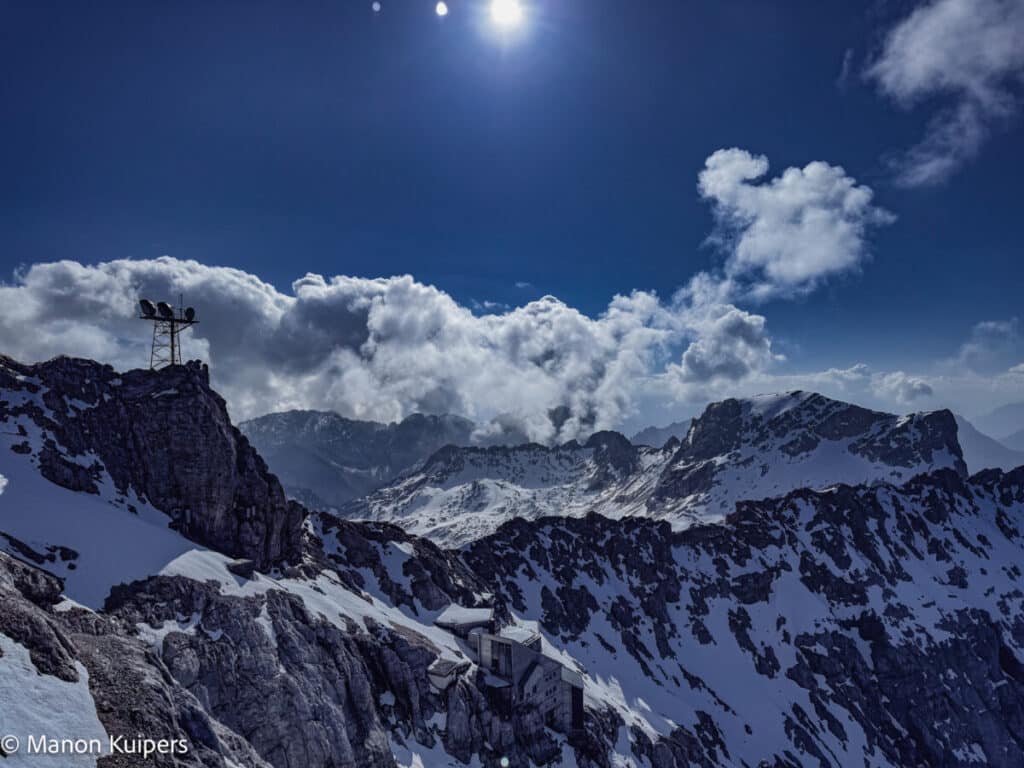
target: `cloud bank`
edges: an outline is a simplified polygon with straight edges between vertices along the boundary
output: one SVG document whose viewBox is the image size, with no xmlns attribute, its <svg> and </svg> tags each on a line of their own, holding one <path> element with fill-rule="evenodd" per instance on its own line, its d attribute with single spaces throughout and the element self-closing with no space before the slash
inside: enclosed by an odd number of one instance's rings
<svg viewBox="0 0 1024 768">
<path fill-rule="evenodd" d="M 764 319 L 731 306 L 665 302 L 649 291 L 614 297 L 605 311 L 593 319 L 550 295 L 500 314 L 476 314 L 444 292 L 407 276 L 373 279 L 305 274 L 285 293 L 243 271 L 166 257 L 143 261 L 118 260 L 90 266 L 68 261 L 32 265 L 11 285 L 0 287 L 0 349 L 22 359 L 44 359 L 62 353 L 99 359 L 125 369 L 147 363 L 149 335 L 136 317 L 138 296 L 173 297 L 182 292 L 199 311 L 200 322 L 185 340 L 186 355 L 209 359 L 214 383 L 227 398 L 236 419 L 289 408 L 328 408 L 353 417 L 390 421 L 416 411 L 458 413 L 483 421 L 494 419 L 537 441 L 565 440 L 618 424 L 631 412 L 635 391 L 646 386 L 680 346 L 693 340 L 679 366 L 679 375 L 692 384 L 738 379 L 769 364 L 772 358 Z M 553 424 L 548 413 L 559 408 L 569 416 Z"/>
<path fill-rule="evenodd" d="M 148 362 L 148 329 L 135 318 L 137 296 L 185 296 L 200 309 L 200 323 L 186 341 L 186 355 L 209 360 L 215 386 L 224 394 L 236 419 L 288 408 L 330 409 L 353 417 L 390 421 L 415 411 L 459 413 L 485 423 L 485 439 L 512 432 L 544 443 L 582 437 L 597 429 L 619 427 L 638 412 L 665 413 L 667 406 L 685 410 L 712 398 L 803 388 L 892 410 L 931 408 L 957 403 L 970 415 L 1024 394 L 1024 349 L 1016 320 L 979 322 L 955 356 L 924 373 L 873 370 L 866 365 L 801 373 L 782 373 L 764 317 L 723 302 L 698 302 L 689 287 L 667 301 L 647 291 L 615 297 L 598 317 L 590 317 L 550 296 L 500 314 L 477 315 L 442 291 L 406 276 L 378 279 L 305 275 L 284 293 L 246 272 L 165 257 L 147 261 L 115 261 L 89 266 L 70 261 L 36 264 L 0 290 L 0 351 L 28 361 L 64 354 L 92 357 L 126 369 Z M 549 418 L 556 408 L 563 417 Z"/>
<path fill-rule="evenodd" d="M 935 0 L 919 7 L 889 31 L 881 51 L 866 73 L 886 95 L 905 108 L 928 102 L 941 104 L 923 139 L 895 163 L 899 182 L 908 187 L 941 183 L 977 153 L 995 128 L 1010 121 L 1018 111 L 1024 76 L 1024 4 L 1017 0 Z"/>
<path fill-rule="evenodd" d="M 562 441 L 636 420 L 637 414 L 734 395 L 802 388 L 892 408 L 931 406 L 941 397 L 1019 390 L 1022 376 L 1007 369 L 1024 363 L 1016 321 L 980 323 L 950 366 L 962 370 L 921 373 L 873 370 L 862 364 L 819 372 L 785 373 L 765 316 L 742 305 L 805 295 L 834 277 L 859 270 L 869 257 L 870 231 L 892 219 L 872 202 L 872 192 L 837 167 L 819 161 L 769 177 L 767 160 L 738 148 L 711 154 L 698 178 L 698 193 L 714 207 L 717 225 L 710 241 L 723 253 L 719 268 L 699 273 L 669 297 L 645 290 L 613 297 L 604 311 L 592 318 L 550 295 L 515 308 L 462 305 L 446 292 L 407 276 L 368 278 L 306 274 L 283 291 L 245 271 L 164 257 L 152 260 L 115 260 L 89 266 L 73 261 L 34 264 L 0 287 L 0 350 L 27 361 L 68 354 L 95 358 L 125 369 L 147 364 L 149 337 L 135 315 L 138 297 L 172 298 L 181 293 L 199 310 L 201 322 L 186 341 L 186 355 L 209 360 L 215 386 L 225 395 L 236 420 L 287 408 L 331 409 L 352 417 L 391 421 L 416 411 L 460 413 L 484 424 L 486 433 L 513 432 L 541 442 Z"/>
</svg>

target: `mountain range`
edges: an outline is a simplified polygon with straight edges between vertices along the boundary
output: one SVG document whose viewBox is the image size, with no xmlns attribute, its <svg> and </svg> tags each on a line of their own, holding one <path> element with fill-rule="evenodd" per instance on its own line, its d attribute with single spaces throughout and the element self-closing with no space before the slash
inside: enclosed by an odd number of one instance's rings
<svg viewBox="0 0 1024 768">
<path fill-rule="evenodd" d="M 1024 452 L 1024 429 L 1023 429 L 1005 437 L 1001 442 L 1014 451 L 1020 453 Z"/>
<path fill-rule="evenodd" d="M 1008 470 L 1024 465 L 1024 450 L 1016 450 L 1011 447 L 1012 440 L 998 441 L 981 432 L 970 422 L 957 414 L 956 419 L 958 427 L 958 441 L 961 445 L 966 463 L 972 472 L 988 468 L 997 468 Z"/>
<path fill-rule="evenodd" d="M 333 412 L 291 411 L 271 414 L 241 423 L 238 427 L 274 470 L 289 495 L 311 506 L 331 508 L 374 491 L 446 445 L 470 445 L 475 424 L 459 416 L 414 414 L 397 423 L 385 424 L 347 419 Z"/>
<path fill-rule="evenodd" d="M 595 437 L 596 443 L 615 443 L 626 464 L 643 463 L 642 478 L 631 471 L 628 486 L 617 490 L 606 479 L 589 488 L 590 478 L 598 469 L 588 462 L 586 446 L 575 443 L 546 447 L 522 443 L 520 435 L 492 434 L 487 447 L 479 445 L 480 431 L 474 423 L 458 416 L 413 414 L 401 422 L 389 424 L 351 420 L 329 412 L 293 411 L 265 416 L 239 424 L 244 433 L 282 481 L 287 495 L 310 507 L 334 511 L 345 516 L 396 521 L 421 505 L 428 519 L 419 521 L 417 530 L 424 534 L 438 526 L 461 531 L 462 539 L 444 538 L 454 544 L 491 530 L 512 515 L 537 516 L 562 509 L 584 510 L 591 506 L 613 515 L 637 514 L 637 505 L 644 507 L 651 474 L 662 471 L 669 457 L 663 450 L 669 441 L 685 444 L 693 419 L 643 430 L 629 440 L 638 449 L 632 452 L 614 432 Z M 957 437 L 964 461 L 970 473 L 986 468 L 1012 469 L 1024 463 L 1024 451 L 1013 450 L 977 430 L 967 419 L 956 414 Z M 745 493 L 776 494 L 781 488 L 816 484 L 817 478 L 798 475 L 793 480 L 755 484 L 757 491 L 751 490 L 749 477 Z M 519 488 L 513 475 L 524 476 L 533 471 L 545 472 L 544 487 Z M 837 468 L 826 469 L 826 482 L 832 479 L 865 480 L 874 475 L 849 468 L 853 474 L 835 474 Z M 475 467 L 476 476 L 459 480 L 454 469 L 443 466 L 448 461 Z M 473 507 L 469 521 L 445 518 L 450 512 L 460 516 L 458 497 Z M 869 412 L 847 404 L 841 404 L 848 414 Z M 450 445 L 466 450 L 452 452 Z M 797 463 L 812 460 L 805 455 Z M 732 503 L 726 497 L 724 510 Z"/>
<path fill-rule="evenodd" d="M 483 448 L 447 447 L 388 486 L 344 506 L 339 513 L 346 517 L 396 523 L 448 546 L 457 546 L 490 533 L 512 518 L 533 519 L 549 515 L 581 516 L 593 511 L 612 518 L 640 516 L 667 520 L 678 530 L 695 523 L 721 520 L 740 499 L 774 496 L 802 487 L 820 488 L 836 483 L 902 482 L 922 472 L 949 467 L 963 476 L 968 472 L 956 437 L 957 425 L 949 411 L 900 417 L 872 411 L 810 393 L 793 393 L 714 403 L 693 421 L 685 440 L 670 439 L 662 448 L 637 447 L 617 432 L 598 432 L 584 444 L 573 442 L 550 448 L 537 445 Z"/>
<path fill-rule="evenodd" d="M 153 757 L 153 765 L 288 768 L 563 765 L 590 768 L 714 766 L 1016 766 L 1024 764 L 1024 597 L 1024 469 L 968 473 L 950 412 L 895 417 L 804 392 L 709 405 L 682 441 L 645 449 L 612 432 L 558 447 L 445 447 L 370 496 L 380 520 L 354 520 L 292 501 L 246 436 L 232 425 L 201 364 L 122 373 L 90 361 L 61 358 L 33 366 L 0 357 L 0 733 L 135 734 L 182 743 L 187 751 Z M 583 685 L 582 729 L 561 733 L 525 698 L 513 708 L 501 704 L 493 674 L 463 637 L 434 622 L 454 607 L 493 614 L 494 632 L 537 639 L 539 653 Z M 487 522 L 467 537 L 446 521 L 471 522 L 474 507 Z M 443 687 L 433 682 L 441 662 L 452 677 Z M 34 767 L 64 764 L 34 755 Z"/>
<path fill-rule="evenodd" d="M 980 431 L 995 438 L 1005 445 L 1016 450 L 1024 450 L 1024 402 L 1017 402 L 1001 406 L 987 413 L 976 416 L 971 421 Z"/>
</svg>

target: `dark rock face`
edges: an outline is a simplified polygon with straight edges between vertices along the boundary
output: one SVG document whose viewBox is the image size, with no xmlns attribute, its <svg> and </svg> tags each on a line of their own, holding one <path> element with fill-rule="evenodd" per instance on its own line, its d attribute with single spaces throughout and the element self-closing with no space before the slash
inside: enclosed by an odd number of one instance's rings
<svg viewBox="0 0 1024 768">
<path fill-rule="evenodd" d="M 77 682 L 79 677 L 73 662 L 74 650 L 45 610 L 60 600 L 61 583 L 57 580 L 0 552 L 0 631 L 29 650 L 31 660 L 41 674 L 48 674 L 66 682 Z"/>
<path fill-rule="evenodd" d="M 367 586 L 367 575 L 371 574 L 392 605 L 405 607 L 414 614 L 419 613 L 417 602 L 428 611 L 444 609 L 451 601 L 470 608 L 481 600 L 475 595 L 487 588 L 454 551 L 443 550 L 428 540 L 412 536 L 394 525 L 345 521 L 325 513 L 317 513 L 314 519 L 321 539 L 316 542 L 321 548 L 325 539 L 334 544 L 325 556 L 331 567 L 353 590 L 364 590 Z M 382 558 L 382 546 L 399 544 L 414 552 L 403 567 L 408 586 L 396 583 Z"/>
<path fill-rule="evenodd" d="M 593 450 L 596 470 L 589 484 L 591 488 L 603 488 L 632 475 L 640 469 L 640 458 L 638 449 L 621 433 L 610 431 L 601 431 L 591 436 L 586 443 L 586 447 Z"/>
<path fill-rule="evenodd" d="M 731 399 L 709 405 L 701 416 L 692 421 L 687 443 L 687 457 L 697 460 L 703 460 L 726 454 L 739 447 L 743 436 L 743 413 L 742 404 L 737 400 Z"/>
<path fill-rule="evenodd" d="M 412 706 L 428 688 L 424 672 L 432 656 L 429 647 L 411 648 L 400 638 L 379 637 L 379 648 L 310 614 L 299 598 L 275 590 L 255 599 L 224 597 L 217 590 L 190 580 L 156 578 L 120 591 L 107 607 L 113 615 L 131 625 L 146 624 L 158 627 L 181 616 L 199 616 L 195 632 L 172 632 L 163 639 L 159 654 L 176 682 L 197 698 L 204 710 L 233 731 L 244 734 L 261 757 L 274 766 L 391 766 L 387 736 L 379 717 L 376 690 L 385 687 L 414 693 L 405 714 L 412 717 Z M 369 662 L 379 662 L 382 675 L 376 686 Z M 417 666 L 418 678 L 398 654 L 404 654 Z M 384 659 L 393 654 L 396 662 L 386 669 Z"/>
<path fill-rule="evenodd" d="M 765 447 L 777 442 L 783 452 L 795 457 L 813 450 L 824 440 L 835 441 L 854 439 L 849 448 L 850 453 L 893 466 L 909 467 L 933 463 L 938 454 L 947 454 L 956 458 L 956 470 L 966 477 L 966 469 L 957 439 L 957 424 L 952 413 L 944 410 L 905 417 L 899 417 L 830 399 L 818 394 L 797 391 L 776 398 L 777 402 L 760 412 L 750 406 L 753 401 L 727 400 L 709 405 L 703 414 L 693 421 L 688 440 L 681 448 L 679 457 L 691 461 L 701 461 L 728 454 L 742 446 Z"/>
<path fill-rule="evenodd" d="M 0 390 L 10 393 L 0 404 L 0 419 L 27 415 L 46 435 L 39 457 L 42 472 L 49 480 L 72 490 L 94 493 L 100 472 L 105 468 L 120 493 L 132 491 L 172 517 L 175 527 L 191 539 L 233 556 L 250 558 L 263 565 L 299 556 L 303 508 L 286 500 L 282 488 L 258 454 L 231 423 L 223 399 L 210 389 L 206 367 L 196 363 L 155 371 L 138 370 L 117 374 L 112 368 L 89 361 L 62 357 L 36 365 L 22 365 L 0 356 Z"/>
</svg>

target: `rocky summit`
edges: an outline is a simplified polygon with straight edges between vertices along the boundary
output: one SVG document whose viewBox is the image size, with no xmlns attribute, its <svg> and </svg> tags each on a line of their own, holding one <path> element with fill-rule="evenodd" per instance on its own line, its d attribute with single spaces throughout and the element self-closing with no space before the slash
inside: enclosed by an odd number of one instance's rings
<svg viewBox="0 0 1024 768">
<path fill-rule="evenodd" d="M 71 491 L 100 495 L 100 484 L 106 480 L 109 491 L 130 509 L 133 500 L 159 510 L 171 518 L 172 526 L 188 538 L 234 556 L 252 559 L 264 566 L 299 557 L 303 509 L 287 501 L 281 487 L 261 457 L 231 423 L 223 399 L 210 389 L 207 368 L 196 362 L 159 372 L 137 370 L 118 375 L 111 367 L 84 360 L 61 358 L 30 367 L 0 356 L 0 418 L 14 438 L 11 449 L 36 465 L 44 478 Z"/>
<path fill-rule="evenodd" d="M 599 433 L 583 444 L 482 449 L 445 448 L 390 488 L 411 495 L 455 492 L 461 522 L 486 521 L 468 534 L 448 526 L 459 547 L 415 533 L 430 504 L 391 522 L 352 519 L 288 502 L 280 484 L 229 418 L 200 364 L 120 373 L 88 361 L 62 358 L 36 366 L 0 361 L 0 735 L 48 730 L 85 739 L 122 735 L 182 741 L 186 751 L 150 756 L 148 765 L 264 768 L 578 766 L 582 768 L 1012 766 L 1024 765 L 1024 469 L 966 474 L 951 417 L 944 412 L 895 418 L 803 393 L 717 404 L 695 421 L 684 442 L 638 448 L 617 433 Z M 139 759 L 107 751 L 81 763 L 130 767 Z M 65 765 L 45 757 L 5 754 L 0 765 Z M 491 514 L 497 489 L 506 495 L 501 514 Z"/>
</svg>

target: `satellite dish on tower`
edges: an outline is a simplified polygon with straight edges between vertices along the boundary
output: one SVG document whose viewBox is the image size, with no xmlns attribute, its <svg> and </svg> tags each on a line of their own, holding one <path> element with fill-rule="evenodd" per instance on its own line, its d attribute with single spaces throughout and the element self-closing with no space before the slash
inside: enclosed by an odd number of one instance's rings
<svg viewBox="0 0 1024 768">
<path fill-rule="evenodd" d="M 157 309 L 161 317 L 169 320 L 174 318 L 174 312 L 172 307 L 166 302 L 157 302 Z"/>
<path fill-rule="evenodd" d="M 149 318 L 154 316 L 156 312 L 156 307 L 149 299 L 141 299 L 139 303 L 141 311 L 144 317 Z"/>
<path fill-rule="evenodd" d="M 195 309 L 191 307 L 185 308 L 184 315 L 185 319 L 190 322 L 195 319 Z"/>
</svg>

